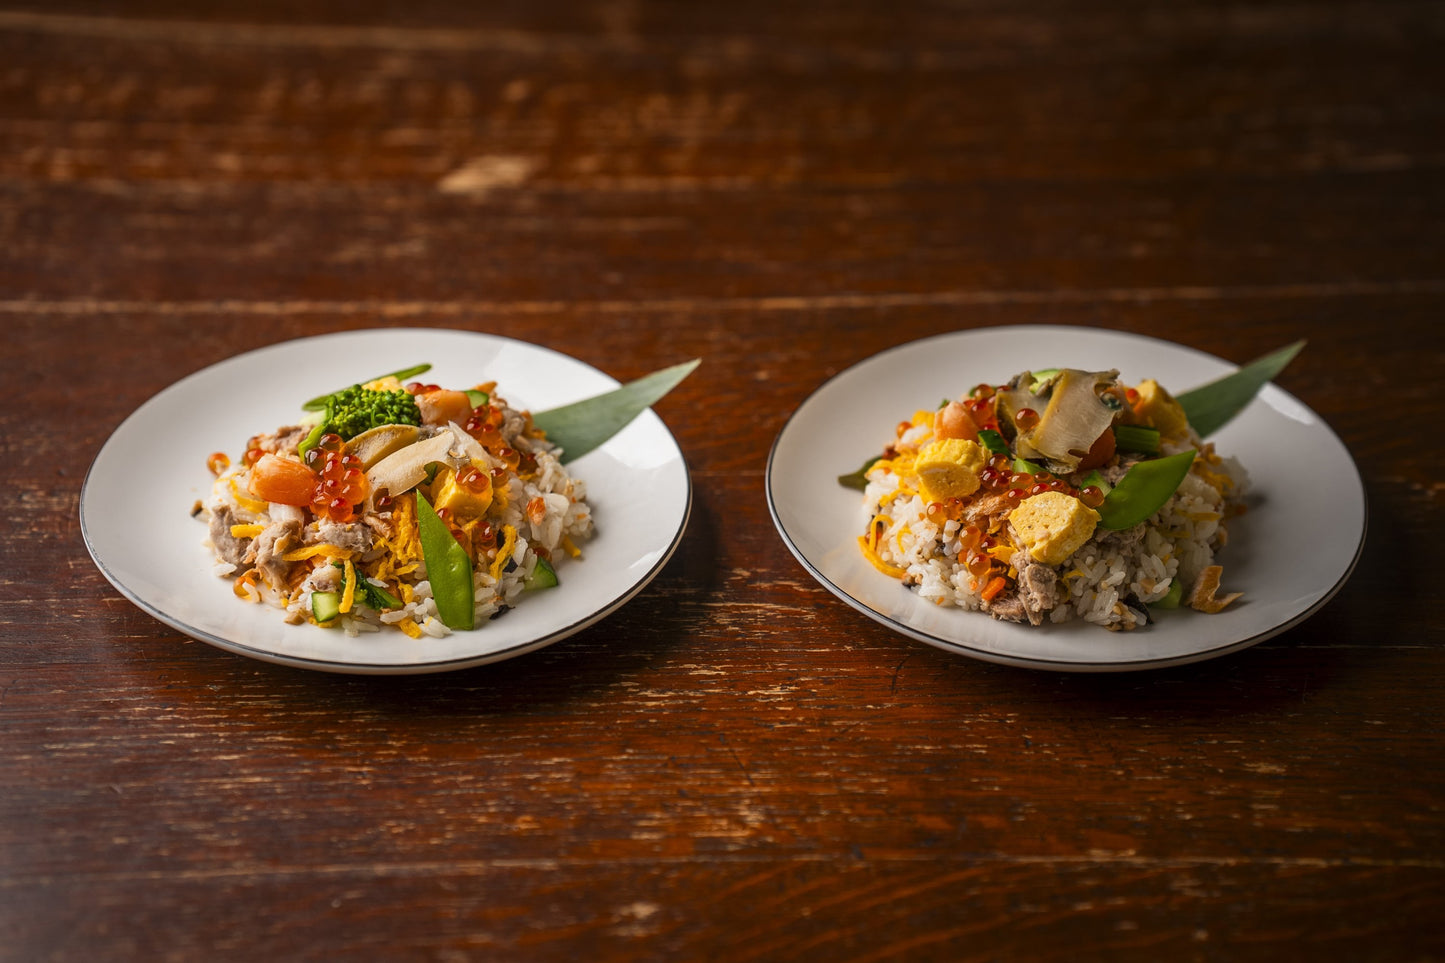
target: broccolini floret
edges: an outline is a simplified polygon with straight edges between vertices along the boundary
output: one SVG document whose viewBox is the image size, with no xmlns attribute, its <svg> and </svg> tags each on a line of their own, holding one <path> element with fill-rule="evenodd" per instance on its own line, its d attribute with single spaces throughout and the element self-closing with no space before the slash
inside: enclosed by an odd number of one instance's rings
<svg viewBox="0 0 1445 963">
<path fill-rule="evenodd" d="M 421 414 L 413 396 L 404 390 L 368 390 L 356 384 L 329 397 L 326 410 L 326 420 L 330 430 L 346 440 L 374 427 L 390 424 L 421 425 Z"/>
<path fill-rule="evenodd" d="M 421 413 L 412 395 L 404 390 L 373 390 L 354 385 L 326 397 L 324 416 L 297 449 L 302 454 L 316 445 L 324 434 L 333 433 L 348 440 L 372 428 L 392 424 L 421 425 Z"/>
</svg>

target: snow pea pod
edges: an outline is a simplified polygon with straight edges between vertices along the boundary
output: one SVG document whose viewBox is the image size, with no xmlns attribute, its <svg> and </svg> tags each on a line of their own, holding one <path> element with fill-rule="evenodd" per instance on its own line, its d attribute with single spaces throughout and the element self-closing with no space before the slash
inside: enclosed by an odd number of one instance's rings
<svg viewBox="0 0 1445 963">
<path fill-rule="evenodd" d="M 1175 492 L 1187 474 L 1197 453 L 1192 449 L 1177 454 L 1136 463 L 1108 492 L 1098 509 L 1101 527 L 1111 530 L 1127 529 L 1146 520 L 1161 508 Z"/>
<path fill-rule="evenodd" d="M 467 554 L 424 496 L 418 490 L 416 497 L 420 541 L 433 597 L 442 622 L 451 629 L 473 629 L 475 611 L 472 566 Z"/>
</svg>

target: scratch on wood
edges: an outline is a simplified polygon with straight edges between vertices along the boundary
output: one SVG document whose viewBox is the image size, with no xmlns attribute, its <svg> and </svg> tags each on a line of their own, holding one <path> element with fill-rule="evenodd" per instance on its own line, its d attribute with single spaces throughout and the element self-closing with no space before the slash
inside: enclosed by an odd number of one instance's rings
<svg viewBox="0 0 1445 963">
<path fill-rule="evenodd" d="M 719 740 L 722 744 L 746 779 L 750 786 L 754 786 L 755 782 L 749 771 L 738 754 L 728 743 L 725 736 L 719 736 Z"/>
<path fill-rule="evenodd" d="M 901 670 L 906 663 L 912 657 L 911 653 L 904 656 L 895 667 L 890 684 L 890 693 L 896 693 L 897 689 L 898 680 Z"/>
<path fill-rule="evenodd" d="M 269 24 L 171 19 L 167 20 L 41 13 L 24 11 L 0 11 L 0 29 L 137 42 L 190 43 L 200 45 L 295 47 L 332 49 L 377 48 L 388 50 L 456 52 L 499 51 L 526 54 L 545 54 L 568 50 L 624 49 L 633 44 L 618 34 L 595 36 L 544 34 L 512 29 L 411 28 L 328 24 Z"/>
<path fill-rule="evenodd" d="M 1001 289 L 802 296 L 715 297 L 577 301 L 543 300 L 243 300 L 148 301 L 91 299 L 0 299 L 0 313 L 44 315 L 107 315 L 122 314 L 290 316 L 312 314 L 356 315 L 360 314 L 402 317 L 442 315 L 566 313 L 570 314 L 671 313 L 693 311 L 804 312 L 826 310 L 973 305 L 1135 303 L 1166 301 L 1210 301 L 1269 298 L 1309 300 L 1355 296 L 1445 293 L 1445 279 L 1404 279 L 1396 281 L 1358 281 L 1249 285 L 1100 288 L 1060 288 L 1036 291 Z"/>
</svg>

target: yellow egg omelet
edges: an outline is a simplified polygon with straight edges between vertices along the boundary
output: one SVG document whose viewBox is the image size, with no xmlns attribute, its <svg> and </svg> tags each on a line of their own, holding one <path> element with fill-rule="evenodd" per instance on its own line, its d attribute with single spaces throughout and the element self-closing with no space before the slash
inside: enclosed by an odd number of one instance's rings
<svg viewBox="0 0 1445 963">
<path fill-rule="evenodd" d="M 925 502 L 942 502 L 952 497 L 965 497 L 976 491 L 981 485 L 979 474 L 987 463 L 987 454 L 981 446 L 973 441 L 961 439 L 944 439 L 931 442 L 919 451 L 913 467 L 919 480 L 920 494 Z"/>
<path fill-rule="evenodd" d="M 1032 558 L 1047 565 L 1059 565 L 1087 542 L 1094 532 L 1101 515 L 1078 499 L 1062 492 L 1050 491 L 1024 499 L 1009 515 L 1009 521 Z"/>
</svg>

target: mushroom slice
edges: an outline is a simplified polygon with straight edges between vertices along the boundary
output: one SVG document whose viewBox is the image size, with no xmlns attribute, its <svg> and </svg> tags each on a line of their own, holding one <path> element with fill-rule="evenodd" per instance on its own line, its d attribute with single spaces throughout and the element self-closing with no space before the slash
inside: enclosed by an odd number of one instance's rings
<svg viewBox="0 0 1445 963">
<path fill-rule="evenodd" d="M 1029 407 L 1036 412 L 1041 411 L 1047 406 L 1047 398 L 1034 392 L 1032 385 L 1042 385 L 1029 370 L 1017 375 L 998 391 L 996 395 L 995 409 L 1000 432 L 1007 442 L 1013 443 L 1020 433 L 1015 424 L 1015 417 L 1019 411 Z M 1029 456 L 1020 451 L 1021 458 Z"/>
<path fill-rule="evenodd" d="M 1080 461 L 1104 432 L 1113 424 L 1116 412 L 1101 399 L 1102 390 L 1117 382 L 1118 371 L 1090 372 L 1066 368 L 1049 380 L 1048 403 L 1037 424 L 1030 430 L 1020 433 L 1018 447 L 1021 455 L 1028 450 L 1046 459 L 1054 470 L 1069 474 L 1077 469 Z"/>
<path fill-rule="evenodd" d="M 362 471 L 368 471 L 384 458 L 405 447 L 417 443 L 421 430 L 416 426 L 403 424 L 380 425 L 360 433 L 345 443 L 345 452 L 359 458 Z"/>
<path fill-rule="evenodd" d="M 449 451 L 455 440 L 451 432 L 443 431 L 426 439 L 399 449 L 377 462 L 367 473 L 370 493 L 368 501 L 375 497 L 376 492 L 385 490 L 393 497 L 409 491 L 426 478 L 428 465 L 434 462 L 453 464 L 458 460 L 449 456 Z"/>
</svg>

